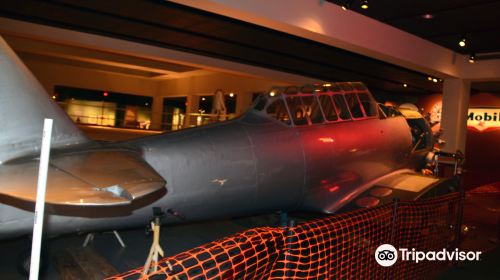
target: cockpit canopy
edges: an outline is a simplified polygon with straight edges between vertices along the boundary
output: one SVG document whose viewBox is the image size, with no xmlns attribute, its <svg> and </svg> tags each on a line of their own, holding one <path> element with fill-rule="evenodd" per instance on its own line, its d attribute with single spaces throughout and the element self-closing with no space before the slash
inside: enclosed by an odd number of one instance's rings
<svg viewBox="0 0 500 280">
<path fill-rule="evenodd" d="M 301 87 L 277 87 L 272 89 L 266 94 L 259 97 L 255 104 L 253 109 L 262 113 L 287 125 L 295 126 L 312 125 L 316 124 L 375 118 L 379 117 L 379 108 L 376 102 L 364 84 L 360 82 L 344 82 L 340 83 L 329 83 L 321 85 L 308 85 Z"/>
</svg>

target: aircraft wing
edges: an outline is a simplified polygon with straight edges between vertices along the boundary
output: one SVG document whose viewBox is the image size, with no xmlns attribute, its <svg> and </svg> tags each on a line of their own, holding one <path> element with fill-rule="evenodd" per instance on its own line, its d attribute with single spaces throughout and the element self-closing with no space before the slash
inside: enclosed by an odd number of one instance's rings
<svg viewBox="0 0 500 280">
<path fill-rule="evenodd" d="M 129 204 L 134 200 L 163 189 L 165 185 L 163 178 L 139 156 L 131 151 L 123 150 L 91 150 L 51 155 L 47 184 L 46 203 L 60 205 L 91 206 L 109 206 Z M 0 165 L 0 194 L 22 200 L 34 202 L 36 198 L 36 191 L 39 162 L 37 158 L 29 161 Z"/>
<path fill-rule="evenodd" d="M 451 179 L 434 177 L 421 174 L 411 170 L 400 170 L 384 176 L 373 181 L 361 189 L 362 191 L 357 193 L 351 200 L 340 208 L 337 212 L 344 212 L 381 205 L 392 202 L 396 198 L 403 201 L 416 200 L 432 196 L 442 195 L 453 191 L 452 186 Z"/>
</svg>

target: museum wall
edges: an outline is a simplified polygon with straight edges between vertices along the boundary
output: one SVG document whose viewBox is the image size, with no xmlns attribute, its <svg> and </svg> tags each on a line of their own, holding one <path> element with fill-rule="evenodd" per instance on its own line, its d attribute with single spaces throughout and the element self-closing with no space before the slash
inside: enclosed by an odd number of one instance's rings
<svg viewBox="0 0 500 280">
<path fill-rule="evenodd" d="M 141 78 L 129 75 L 126 75 L 80 67 L 50 62 L 31 58 L 25 56 L 21 56 L 23 61 L 46 89 L 49 94 L 53 94 L 54 86 L 61 85 L 71 87 L 128 93 L 137 95 L 152 96 L 157 94 L 159 87 L 159 82 L 148 78 Z"/>
<path fill-rule="evenodd" d="M 247 110 L 252 103 L 252 95 L 255 93 L 269 90 L 271 87 L 284 85 L 286 84 L 278 82 L 262 79 L 225 73 L 214 73 L 209 75 L 187 77 L 187 78 L 174 79 L 162 81 L 160 89 L 161 96 L 189 96 L 212 95 L 216 89 L 221 89 L 227 93 L 233 92 L 237 97 L 237 103 L 236 114 L 240 114 Z M 196 104 L 197 100 L 193 98 L 190 103 L 197 108 Z"/>
<path fill-rule="evenodd" d="M 237 97 L 236 115 L 240 114 L 247 110 L 252 103 L 252 97 L 253 93 L 269 90 L 272 86 L 283 85 L 283 83 L 252 77 L 225 73 L 219 73 L 206 71 L 204 74 L 182 78 L 163 80 L 128 75 L 54 62 L 50 58 L 21 54 L 21 58 L 45 88 L 49 94 L 53 93 L 55 85 L 87 89 L 101 90 L 153 97 L 151 128 L 160 129 L 161 118 L 163 110 L 163 98 L 170 97 L 186 96 L 188 98 L 189 112 L 198 112 L 198 100 L 200 95 L 211 95 L 219 88 L 223 89 L 226 93 L 233 92 Z"/>
<path fill-rule="evenodd" d="M 422 108 L 424 113 L 424 114 L 432 111 L 432 110 L 435 105 L 439 105 L 442 101 L 442 95 L 440 92 L 439 94 L 435 94 L 425 95 L 420 97 L 417 104 L 416 104 L 418 108 Z"/>
<path fill-rule="evenodd" d="M 500 151 L 497 144 L 500 143 L 500 128 L 481 131 L 468 126 L 467 135 L 465 157 L 466 155 L 464 182 L 467 188 L 471 188 L 477 186 L 500 181 L 500 174 L 498 171 L 497 162 L 500 157 Z M 500 94 L 484 93 L 472 93 L 470 99 L 469 108 L 479 107 L 484 108 L 496 108 L 500 109 Z M 424 114 L 441 108 L 442 96 L 440 93 L 421 97 L 417 106 L 424 109 Z"/>
<path fill-rule="evenodd" d="M 471 186 L 477 186 L 500 181 L 500 174 L 498 171 L 498 160 L 500 157 L 500 151 L 499 147 L 500 139 L 500 129 L 499 127 L 492 129 L 481 131 L 469 128 L 467 133 L 466 152 L 466 163 L 465 167 L 466 171 L 465 180 L 466 185 Z M 500 114 L 500 94 L 483 93 L 471 94 L 470 101 L 470 107 L 497 108 Z"/>
</svg>

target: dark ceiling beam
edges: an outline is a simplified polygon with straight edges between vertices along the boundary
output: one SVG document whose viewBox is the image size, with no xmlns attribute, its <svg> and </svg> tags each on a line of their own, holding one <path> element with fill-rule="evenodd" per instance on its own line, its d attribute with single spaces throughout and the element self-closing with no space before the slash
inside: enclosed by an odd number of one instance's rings
<svg viewBox="0 0 500 280">
<path fill-rule="evenodd" d="M 424 14 L 431 14 L 437 17 L 444 14 L 452 12 L 467 10 L 471 8 L 479 7 L 493 3 L 497 3 L 497 0 L 488 0 L 484 1 L 476 1 L 466 4 L 453 6 L 454 1 L 449 1 L 442 6 L 436 9 L 422 9 L 417 12 L 414 12 L 410 14 L 400 15 L 394 17 L 388 18 L 383 18 L 382 20 L 390 24 L 404 19 L 413 18 L 420 18 Z"/>
<path fill-rule="evenodd" d="M 479 34 L 486 33 L 499 32 L 497 35 L 500 34 L 500 30 L 500 26 L 498 27 L 489 28 L 469 29 L 462 32 L 457 31 L 442 33 L 434 33 L 427 35 L 423 36 L 424 39 L 430 39 L 432 40 L 437 38 L 454 36 L 458 38 L 465 36 L 466 37 L 470 37 Z"/>
<path fill-rule="evenodd" d="M 277 55 L 305 61 L 339 69 L 343 71 L 349 71 L 355 74 L 368 76 L 395 83 L 407 82 L 413 84 L 417 88 L 427 88 L 425 77 L 419 74 L 420 80 L 414 81 L 415 75 L 406 69 L 398 68 L 391 71 L 397 71 L 401 79 L 393 80 L 386 78 L 394 75 L 384 73 L 380 71 L 364 72 L 359 70 L 364 68 L 369 69 L 380 69 L 381 62 L 337 49 L 333 52 L 331 47 L 300 38 L 262 28 L 258 28 L 254 25 L 237 22 L 230 22 L 229 29 L 227 19 L 202 13 L 188 16 L 193 20 L 186 26 L 187 18 L 179 23 L 166 16 L 167 12 L 159 8 L 151 10 L 151 3 L 143 2 L 135 4 L 138 11 L 152 11 L 147 13 L 137 13 L 132 16 L 128 7 L 116 5 L 113 1 L 84 1 L 77 2 L 65 0 L 55 0 L 55 2 L 62 3 L 71 7 L 87 9 L 96 13 L 102 13 L 112 16 L 122 17 L 129 20 L 138 20 L 142 23 L 156 25 L 160 27 L 190 33 L 197 36 L 230 44 L 240 47 L 249 47 Z M 195 24 L 205 16 L 210 16 L 210 24 Z M 396 68 L 396 66 L 388 65 L 384 68 L 387 72 L 389 67 Z M 405 76 L 405 72 L 411 73 Z M 253 34 L 247 37 L 246 34 Z"/>
<path fill-rule="evenodd" d="M 163 1 L 72 1 L 64 0 L 42 1 L 28 0 L 24 1 L 0 2 L 0 15 L 65 28 L 128 40 L 163 47 L 170 48 L 277 70 L 325 80 L 360 80 L 376 88 L 390 89 L 406 83 L 411 86 L 404 91 L 423 94 L 441 91 L 441 85 L 427 81 L 426 75 L 305 39 L 221 16 Z"/>
</svg>

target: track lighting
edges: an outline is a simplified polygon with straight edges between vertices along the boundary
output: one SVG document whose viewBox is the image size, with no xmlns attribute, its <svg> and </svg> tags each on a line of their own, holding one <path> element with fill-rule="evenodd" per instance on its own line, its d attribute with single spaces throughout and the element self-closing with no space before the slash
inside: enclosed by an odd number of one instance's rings
<svg viewBox="0 0 500 280">
<path fill-rule="evenodd" d="M 349 9 L 350 9 L 351 4 L 352 0 L 346 0 L 341 6 L 341 8 L 345 11 Z"/>
<path fill-rule="evenodd" d="M 361 8 L 363 9 L 367 9 L 369 8 L 368 4 L 368 0 L 362 0 L 361 3 Z"/>
<path fill-rule="evenodd" d="M 475 60 L 476 58 L 474 53 L 473 53 L 469 55 L 468 62 L 471 63 L 475 63 Z"/>
<path fill-rule="evenodd" d="M 462 38 L 459 42 L 458 45 L 463 48 L 464 47 L 466 46 L 466 38 Z"/>
<path fill-rule="evenodd" d="M 426 20 L 430 20 L 434 18 L 434 15 L 429 13 L 425 13 L 427 14 L 422 14 L 421 17 Z"/>
</svg>

